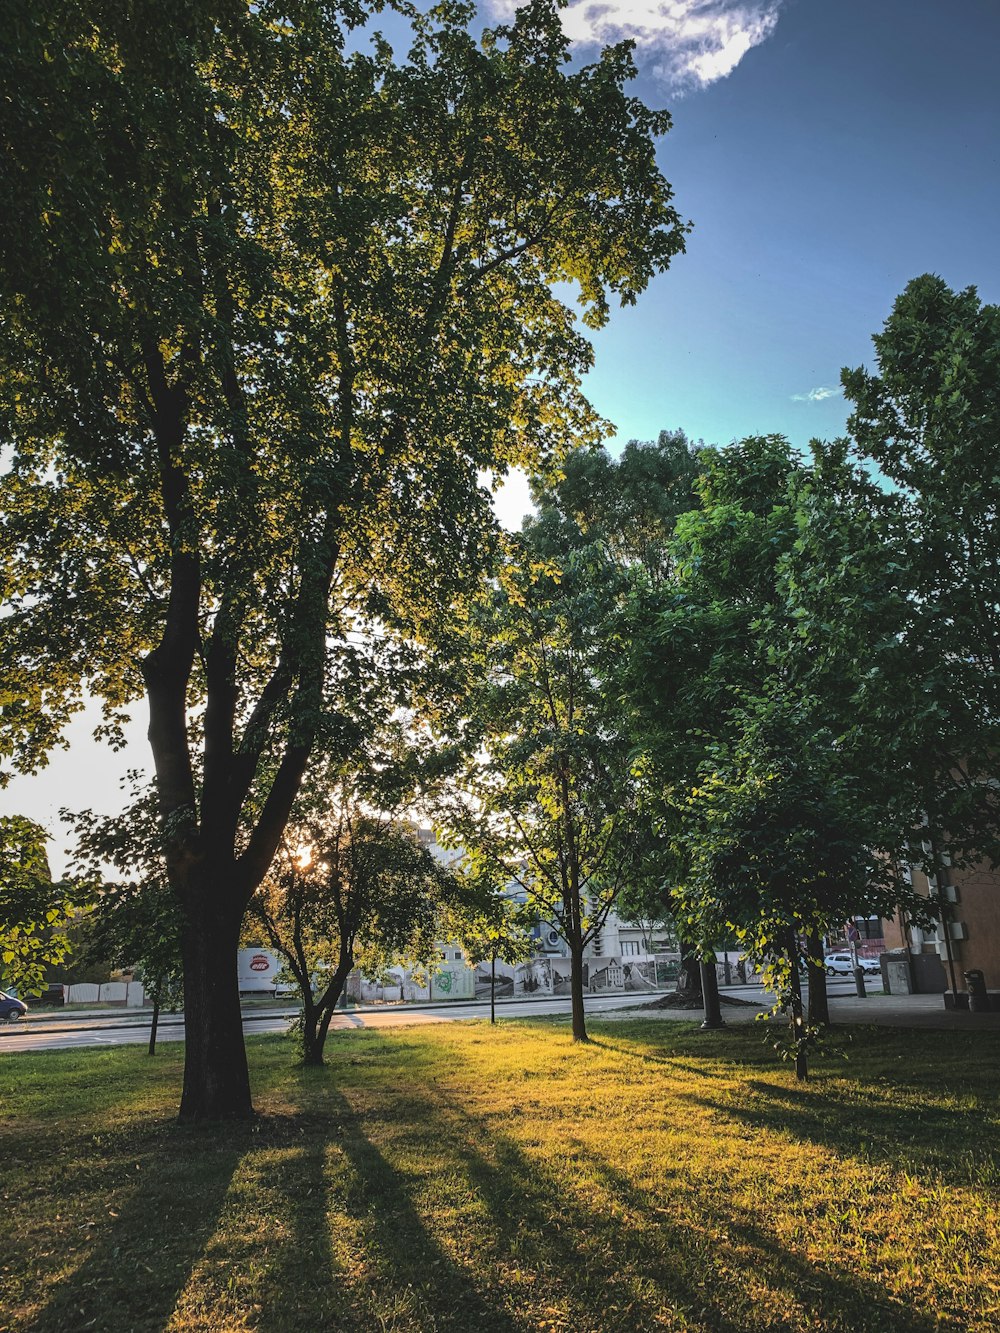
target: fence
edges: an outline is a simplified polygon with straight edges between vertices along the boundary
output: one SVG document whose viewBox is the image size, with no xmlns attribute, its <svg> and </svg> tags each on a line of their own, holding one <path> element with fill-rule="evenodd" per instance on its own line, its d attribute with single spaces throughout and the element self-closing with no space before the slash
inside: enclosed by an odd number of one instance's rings
<svg viewBox="0 0 1000 1333">
<path fill-rule="evenodd" d="M 78 1004 L 111 1003 L 129 1007 L 140 1006 L 146 1001 L 142 984 L 136 981 L 124 982 L 118 981 L 98 984 L 94 983 L 79 983 L 63 987 L 66 1004 Z"/>
</svg>

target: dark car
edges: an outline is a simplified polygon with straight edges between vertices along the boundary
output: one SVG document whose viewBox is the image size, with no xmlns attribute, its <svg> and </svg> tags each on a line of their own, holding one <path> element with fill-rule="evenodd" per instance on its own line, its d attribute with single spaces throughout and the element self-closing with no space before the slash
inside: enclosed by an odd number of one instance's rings
<svg viewBox="0 0 1000 1333">
<path fill-rule="evenodd" d="M 0 1020 L 11 1021 L 19 1020 L 27 1011 L 27 1006 L 20 1000 L 0 990 Z"/>
</svg>

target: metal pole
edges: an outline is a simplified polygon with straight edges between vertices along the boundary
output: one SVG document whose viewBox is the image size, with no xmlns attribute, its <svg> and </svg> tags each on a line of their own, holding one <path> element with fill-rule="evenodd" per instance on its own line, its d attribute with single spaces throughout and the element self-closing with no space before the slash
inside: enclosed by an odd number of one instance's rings
<svg viewBox="0 0 1000 1333">
<path fill-rule="evenodd" d="M 866 998 L 866 991 L 863 970 L 859 964 L 857 950 L 857 942 L 851 941 L 851 950 L 853 969 L 857 996 L 860 998 Z"/>
<path fill-rule="evenodd" d="M 940 883 L 940 870 L 944 867 L 939 859 L 936 846 L 932 837 L 927 838 L 925 845 L 930 852 L 934 868 L 933 875 L 927 874 L 928 894 L 936 898 L 938 910 L 938 919 L 941 930 L 941 937 L 945 946 L 945 955 L 948 965 L 954 1009 L 958 1009 L 958 993 L 953 944 L 950 936 L 948 914 L 946 910 L 946 904 Z"/>
</svg>

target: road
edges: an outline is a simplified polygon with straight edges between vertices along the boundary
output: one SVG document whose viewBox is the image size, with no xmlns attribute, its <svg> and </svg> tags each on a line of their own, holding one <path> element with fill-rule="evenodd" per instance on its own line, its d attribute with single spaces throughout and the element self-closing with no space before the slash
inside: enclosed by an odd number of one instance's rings
<svg viewBox="0 0 1000 1333">
<path fill-rule="evenodd" d="M 147 1043 L 149 1036 L 148 1017 L 137 1015 L 79 1017 L 55 1014 L 34 1016 L 15 1024 L 0 1024 L 0 1052 Z M 455 1021 L 488 1017 L 489 1002 L 476 1001 L 441 1005 L 371 1008 L 337 1012 L 331 1024 L 331 1030 L 391 1027 L 413 1024 Z M 497 1003 L 498 1016 L 513 1018 L 570 1013 L 569 998 Z M 244 1029 L 250 1033 L 286 1031 L 294 1012 L 290 1009 L 278 1012 L 244 1013 Z M 586 997 L 587 1014 L 595 1016 L 604 1011 L 642 1006 L 651 998 L 647 993 Z M 184 1038 L 183 1015 L 161 1015 L 157 1041 L 180 1041 Z M 764 1004 L 771 1003 L 758 986 L 725 988 L 723 994 Z M 853 981 L 830 978 L 830 996 L 855 994 Z M 678 1011 L 677 1018 L 697 1018 L 697 1012 Z"/>
<path fill-rule="evenodd" d="M 148 1018 L 74 1018 L 67 1015 L 24 1020 L 15 1024 L 0 1024 L 0 1052 L 146 1043 L 149 1037 Z M 488 1017 L 489 1002 L 451 1003 L 447 1007 L 411 1005 L 404 1007 L 337 1011 L 331 1023 L 331 1030 L 387 1027 Z M 497 1004 L 498 1016 L 517 1017 L 570 1013 L 569 998 Z M 251 1033 L 285 1031 L 291 1022 L 292 1010 L 279 1013 L 244 1013 L 244 1030 Z M 591 1014 L 646 1003 L 650 997 L 644 994 L 587 998 L 587 1012 Z M 184 1038 L 183 1015 L 163 1015 L 158 1026 L 158 1041 L 180 1041 Z"/>
</svg>

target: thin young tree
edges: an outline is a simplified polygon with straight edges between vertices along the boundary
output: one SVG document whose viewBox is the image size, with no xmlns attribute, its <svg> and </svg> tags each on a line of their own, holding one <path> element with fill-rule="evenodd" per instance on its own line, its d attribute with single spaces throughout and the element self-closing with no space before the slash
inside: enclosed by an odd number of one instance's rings
<svg viewBox="0 0 1000 1333">
<path fill-rule="evenodd" d="M 492 597 L 481 607 L 471 638 L 475 680 L 464 700 L 466 753 L 471 756 L 455 783 L 441 821 L 466 851 L 475 874 L 491 868 L 506 881 L 518 885 L 542 917 L 553 924 L 566 942 L 570 963 L 573 1040 L 587 1041 L 583 976 L 585 951 L 598 937 L 620 891 L 637 869 L 642 843 L 628 741 L 621 728 L 615 697 L 605 685 L 600 668 L 607 608 L 618 595 L 622 573 L 564 517 L 550 510 L 511 543 L 511 555 Z"/>
<path fill-rule="evenodd" d="M 322 1065 L 329 1026 L 350 974 L 356 967 L 375 977 L 400 960 L 426 964 L 434 953 L 438 919 L 454 886 L 453 876 L 418 839 L 414 830 L 383 812 L 373 812 L 342 787 L 331 793 L 329 807 L 305 823 L 291 824 L 269 874 L 249 905 L 249 920 L 262 931 L 267 944 L 280 956 L 302 999 L 301 1048 L 304 1065 Z"/>
<path fill-rule="evenodd" d="M 476 884 L 471 892 L 466 892 L 460 906 L 448 918 L 448 933 L 458 941 L 470 965 L 476 967 L 488 963 L 490 970 L 490 1024 L 496 1024 L 496 968 L 498 962 L 511 966 L 527 961 L 532 955 L 535 945 L 534 928 L 538 920 L 537 911 L 531 904 L 515 899 L 505 886 L 494 882 Z"/>
<path fill-rule="evenodd" d="M 179 1006 L 183 993 L 180 913 L 176 900 L 163 880 L 104 885 L 96 898 L 90 917 L 86 948 L 87 957 L 109 962 L 115 968 L 131 970 L 152 1004 L 147 1052 L 151 1056 L 155 1055 L 160 1014 L 163 1008 Z"/>
</svg>

